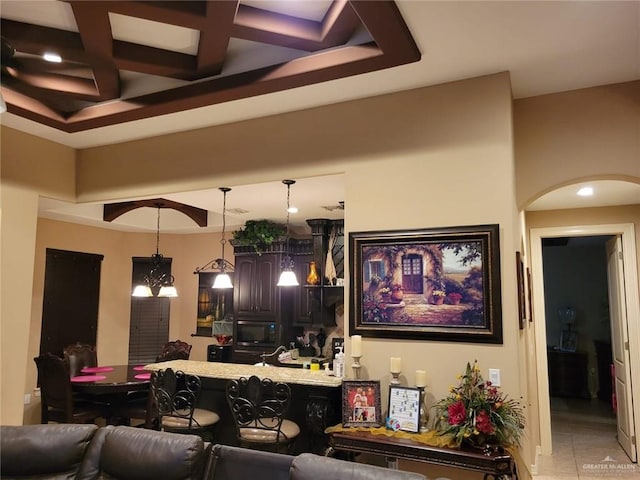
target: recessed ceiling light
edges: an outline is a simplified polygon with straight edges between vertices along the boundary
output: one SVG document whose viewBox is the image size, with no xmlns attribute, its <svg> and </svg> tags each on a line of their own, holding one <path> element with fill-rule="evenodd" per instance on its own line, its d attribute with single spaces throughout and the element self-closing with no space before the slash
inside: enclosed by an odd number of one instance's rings
<svg viewBox="0 0 640 480">
<path fill-rule="evenodd" d="M 289 213 L 298 213 L 298 208 L 294 206 L 290 206 L 287 210 Z"/>
<path fill-rule="evenodd" d="M 54 53 L 48 52 L 43 55 L 43 58 L 47 61 L 55 63 L 61 63 L 62 59 L 60 55 Z"/>
<path fill-rule="evenodd" d="M 582 196 L 592 196 L 594 192 L 593 188 L 591 187 L 583 187 L 578 190 L 577 195 Z"/>
</svg>

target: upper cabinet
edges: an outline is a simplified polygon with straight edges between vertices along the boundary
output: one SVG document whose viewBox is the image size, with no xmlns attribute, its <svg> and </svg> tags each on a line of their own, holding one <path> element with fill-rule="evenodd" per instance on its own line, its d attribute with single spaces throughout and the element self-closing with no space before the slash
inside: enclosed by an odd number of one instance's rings
<svg viewBox="0 0 640 480">
<path fill-rule="evenodd" d="M 237 255 L 235 259 L 235 271 L 234 302 L 235 314 L 238 318 L 247 317 L 253 320 L 275 321 L 279 319 L 280 310 L 279 293 L 276 284 L 278 280 L 281 255 L 277 253 L 266 253 L 261 255 L 254 254 L 242 255 Z"/>
</svg>

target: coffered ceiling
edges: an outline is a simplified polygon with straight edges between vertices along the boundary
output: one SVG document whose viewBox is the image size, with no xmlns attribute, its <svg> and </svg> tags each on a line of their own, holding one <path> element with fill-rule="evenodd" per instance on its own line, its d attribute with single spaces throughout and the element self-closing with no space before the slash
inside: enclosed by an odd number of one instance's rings
<svg viewBox="0 0 640 480">
<path fill-rule="evenodd" d="M 514 99 L 640 79 L 640 2 L 618 1 L 541 2 L 537 1 L 305 0 L 148 1 L 0 0 L 1 34 L 15 51 L 11 56 L 3 51 L 1 92 L 9 110 L 0 116 L 1 124 L 76 148 L 87 148 L 266 116 L 505 71 L 510 73 Z M 280 182 L 234 187 L 228 198 L 232 223 L 260 217 L 283 220 L 284 188 Z M 298 180 L 291 197 L 300 205 L 302 218 L 342 216 L 335 208 L 343 199 L 341 175 Z M 101 205 L 70 205 L 42 199 L 41 215 L 104 226 Z M 219 227 L 221 195 L 215 190 L 176 193 L 166 198 L 209 211 L 209 229 Z M 154 230 L 156 213 L 147 208 L 125 214 L 118 220 L 150 210 L 145 218 L 131 218 L 128 223 L 147 230 Z M 175 222 L 165 213 L 162 218 L 177 232 L 201 228 L 178 212 Z M 569 188 L 566 202 L 558 195 L 531 208 L 563 208 L 576 202 Z M 41 55 L 51 50 L 62 56 L 62 63 L 46 63 Z M 639 190 L 623 188 L 627 195 L 613 204 L 632 203 Z M 599 192 L 620 191 L 620 185 L 604 184 Z M 108 228 L 132 228 L 125 224 Z"/>
</svg>

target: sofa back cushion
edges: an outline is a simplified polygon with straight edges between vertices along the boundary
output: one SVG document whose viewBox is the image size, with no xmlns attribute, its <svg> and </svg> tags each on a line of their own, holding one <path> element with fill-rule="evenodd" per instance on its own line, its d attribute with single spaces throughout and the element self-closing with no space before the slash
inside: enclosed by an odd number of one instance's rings
<svg viewBox="0 0 640 480">
<path fill-rule="evenodd" d="M 167 480 L 182 480 L 201 479 L 204 471 L 206 455 L 203 439 L 196 435 L 170 433 L 124 426 L 113 427 L 109 426 L 100 429 L 89 448 L 83 464 L 78 475 L 78 480 L 110 479 L 119 480 L 139 480 L 152 478 Z"/>
<path fill-rule="evenodd" d="M 0 478 L 36 479 L 58 480 L 75 478 L 82 462 L 85 453 L 98 428 L 95 424 L 43 424 L 45 425 L 0 426 Z"/>
<path fill-rule="evenodd" d="M 290 473 L 290 480 L 314 480 L 318 479 L 327 480 L 426 480 L 423 475 L 416 473 L 408 472 L 359 463 L 345 461 L 327 457 L 322 457 L 317 455 L 306 453 L 302 453 L 293 460 Z"/>
<path fill-rule="evenodd" d="M 290 455 L 217 444 L 212 447 L 208 471 L 205 478 L 209 480 L 242 480 L 247 479 L 270 480 L 289 480 L 289 470 L 294 457 Z"/>
</svg>

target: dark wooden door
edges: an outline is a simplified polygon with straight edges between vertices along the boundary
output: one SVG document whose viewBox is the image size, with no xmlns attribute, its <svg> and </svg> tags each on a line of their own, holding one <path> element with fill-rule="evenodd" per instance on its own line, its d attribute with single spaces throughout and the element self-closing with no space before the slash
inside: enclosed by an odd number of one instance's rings
<svg viewBox="0 0 640 480">
<path fill-rule="evenodd" d="M 402 273 L 403 271 L 402 283 L 405 293 L 423 293 L 423 277 L 422 256 L 417 254 L 409 254 L 402 257 Z"/>
<path fill-rule="evenodd" d="M 46 258 L 40 353 L 49 352 L 61 356 L 64 346 L 77 342 L 95 345 L 97 328 L 99 302 L 100 276 L 102 255 L 51 249 L 47 249 Z"/>
</svg>

